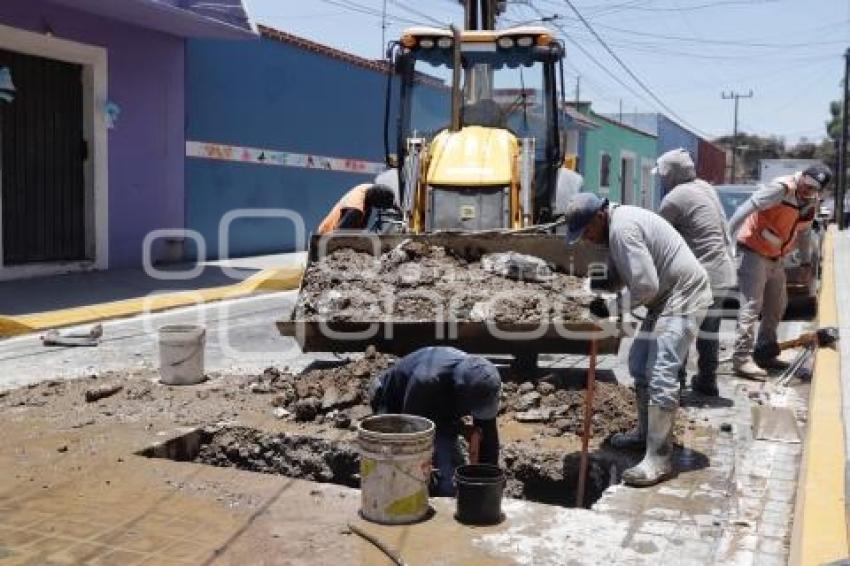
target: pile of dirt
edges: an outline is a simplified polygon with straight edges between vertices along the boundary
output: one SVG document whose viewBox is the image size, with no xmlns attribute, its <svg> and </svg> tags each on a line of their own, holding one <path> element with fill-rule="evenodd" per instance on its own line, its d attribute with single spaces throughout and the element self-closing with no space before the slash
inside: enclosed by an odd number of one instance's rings
<svg viewBox="0 0 850 566">
<path fill-rule="evenodd" d="M 493 321 L 497 323 L 539 323 L 543 321 L 573 321 L 586 320 L 590 295 L 583 291 L 583 279 L 555 271 L 543 280 L 518 280 L 484 269 L 481 257 L 457 257 L 444 248 L 414 241 L 407 241 L 379 257 L 346 248 L 336 250 L 311 265 L 306 272 L 294 316 L 294 320 L 361 321 L 424 321 L 443 320 L 466 321 Z"/>
<path fill-rule="evenodd" d="M 581 436 L 583 432 L 585 390 L 562 388 L 548 381 L 542 381 L 535 383 L 528 381 L 522 383 L 508 382 L 502 384 L 502 411 L 509 417 L 521 422 L 540 423 L 545 426 L 544 433 L 550 436 L 573 434 Z M 605 438 L 617 432 L 628 430 L 634 426 L 636 421 L 636 408 L 634 392 L 628 388 L 618 384 L 597 382 L 595 387 L 591 433 L 592 437 Z"/>
<path fill-rule="evenodd" d="M 369 348 L 363 358 L 326 368 L 315 369 L 299 374 L 283 372 L 270 367 L 248 387 L 254 393 L 272 395 L 270 402 L 281 418 L 289 417 L 299 422 L 331 423 L 337 428 L 343 429 L 351 427 L 358 420 L 370 414 L 368 394 L 368 388 L 373 378 L 393 364 L 394 358 Z"/>
<path fill-rule="evenodd" d="M 542 435 L 557 437 L 569 435 L 583 436 L 585 389 L 570 387 L 544 379 L 537 382 L 526 381 L 520 383 L 508 381 L 502 385 L 501 413 L 519 422 L 542 425 Z M 596 382 L 593 400 L 593 414 L 591 418 L 591 440 L 605 440 L 615 433 L 629 431 L 636 426 L 636 398 L 632 389 L 616 383 Z M 687 418 L 683 411 L 678 411 L 675 433 L 680 434 L 688 427 Z"/>
</svg>

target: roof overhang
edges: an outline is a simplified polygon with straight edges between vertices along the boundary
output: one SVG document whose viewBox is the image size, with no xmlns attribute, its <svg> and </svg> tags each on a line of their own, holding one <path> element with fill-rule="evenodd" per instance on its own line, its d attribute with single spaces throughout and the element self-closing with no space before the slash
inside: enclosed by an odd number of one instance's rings
<svg viewBox="0 0 850 566">
<path fill-rule="evenodd" d="M 565 105 L 563 108 L 564 114 L 580 128 L 589 130 L 598 128 L 599 124 L 594 121 L 571 106 Z"/>
<path fill-rule="evenodd" d="M 257 35 L 251 26 L 243 27 L 219 20 L 204 16 L 189 9 L 176 6 L 176 0 L 50 0 L 51 2 L 84 12 L 181 37 L 190 38 L 243 39 L 256 38 Z"/>
</svg>

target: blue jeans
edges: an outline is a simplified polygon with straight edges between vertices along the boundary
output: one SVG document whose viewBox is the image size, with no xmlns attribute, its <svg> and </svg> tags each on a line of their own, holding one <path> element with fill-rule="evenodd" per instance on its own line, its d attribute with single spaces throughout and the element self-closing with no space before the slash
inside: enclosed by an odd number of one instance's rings
<svg viewBox="0 0 850 566">
<path fill-rule="evenodd" d="M 642 324 L 629 353 L 629 370 L 635 381 L 636 387 L 647 387 L 649 395 L 649 403 L 671 411 L 678 407 L 680 388 L 678 374 L 686 359 L 688 351 L 696 336 L 703 314 L 697 315 L 684 315 L 662 316 L 656 319 L 649 316 Z"/>
<path fill-rule="evenodd" d="M 433 496 L 455 496 L 454 474 L 457 467 L 465 463 L 459 441 L 459 435 L 455 427 L 447 427 L 450 431 L 438 428 L 435 437 L 433 466 L 438 470 L 439 474 Z"/>
</svg>

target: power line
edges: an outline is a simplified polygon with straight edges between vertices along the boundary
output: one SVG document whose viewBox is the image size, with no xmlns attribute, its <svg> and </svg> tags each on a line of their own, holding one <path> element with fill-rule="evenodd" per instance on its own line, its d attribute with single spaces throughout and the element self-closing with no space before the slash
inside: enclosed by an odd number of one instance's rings
<svg viewBox="0 0 850 566">
<path fill-rule="evenodd" d="M 448 22 L 441 21 L 423 12 L 417 10 L 404 4 L 397 0 L 387 0 L 392 4 L 410 13 L 423 18 L 432 22 L 441 27 L 448 27 L 447 24 Z"/>
<path fill-rule="evenodd" d="M 626 29 L 597 23 L 598 27 L 625 34 L 658 39 L 678 41 L 701 44 L 709 44 L 750 47 L 782 48 L 805 47 L 815 45 L 826 45 L 845 44 L 846 42 L 841 40 L 812 42 L 788 43 L 774 43 L 748 42 L 729 40 L 718 40 L 703 38 L 699 38 L 658 34 Z"/>
<path fill-rule="evenodd" d="M 724 6 L 736 5 L 749 7 L 777 2 L 780 0 L 760 0 L 755 2 L 743 0 L 724 0 L 715 2 L 709 2 L 701 4 L 671 7 L 653 7 L 641 6 L 636 3 L 629 5 L 623 9 L 649 12 L 683 12 L 716 8 Z M 617 6 L 614 6 L 607 10 L 601 10 L 596 14 L 609 14 L 615 11 L 623 11 L 621 10 L 616 10 Z"/>
<path fill-rule="evenodd" d="M 653 92 L 645 82 L 636 75 L 596 31 L 577 9 L 570 0 L 563 0 L 571 9 L 588 30 L 609 54 L 638 85 L 662 108 L 684 125 L 699 133 L 699 129 L 690 124 L 680 116 Z"/>
<path fill-rule="evenodd" d="M 335 0 L 320 0 L 321 2 L 346 9 L 350 11 L 366 15 L 372 16 L 380 20 L 384 17 L 381 10 L 353 2 L 350 0 L 339 1 Z M 387 15 L 393 20 L 410 24 L 415 25 L 427 26 L 428 25 L 420 21 L 414 20 L 397 15 L 388 13 Z"/>
<path fill-rule="evenodd" d="M 554 22 L 549 22 L 559 30 L 565 39 L 577 48 L 592 62 L 610 77 L 628 91 L 638 98 L 647 102 L 643 95 L 634 90 L 634 88 L 623 80 L 595 58 L 582 44 L 576 41 L 558 24 Z M 530 7 L 542 16 L 544 15 L 536 6 L 529 4 Z"/>
</svg>

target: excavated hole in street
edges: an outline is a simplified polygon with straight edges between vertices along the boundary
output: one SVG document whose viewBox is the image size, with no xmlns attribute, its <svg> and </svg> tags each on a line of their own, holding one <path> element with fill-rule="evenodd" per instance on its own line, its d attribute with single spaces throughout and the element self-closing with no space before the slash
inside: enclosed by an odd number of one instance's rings
<svg viewBox="0 0 850 566">
<path fill-rule="evenodd" d="M 140 452 L 142 456 L 211 465 L 279 475 L 322 483 L 332 483 L 355 488 L 359 487 L 359 453 L 351 435 L 345 440 L 331 440 L 311 436 L 277 433 L 268 433 L 245 427 L 199 429 L 161 444 L 154 445 Z M 503 448 L 502 458 L 507 477 L 506 496 L 537 502 L 568 507 L 575 507 L 580 457 L 577 452 L 566 455 L 562 452 L 523 448 L 513 444 Z M 609 485 L 618 481 L 622 471 L 636 462 L 635 456 L 602 448 L 590 454 L 586 494 L 584 506 L 589 507 L 598 500 Z"/>
</svg>

